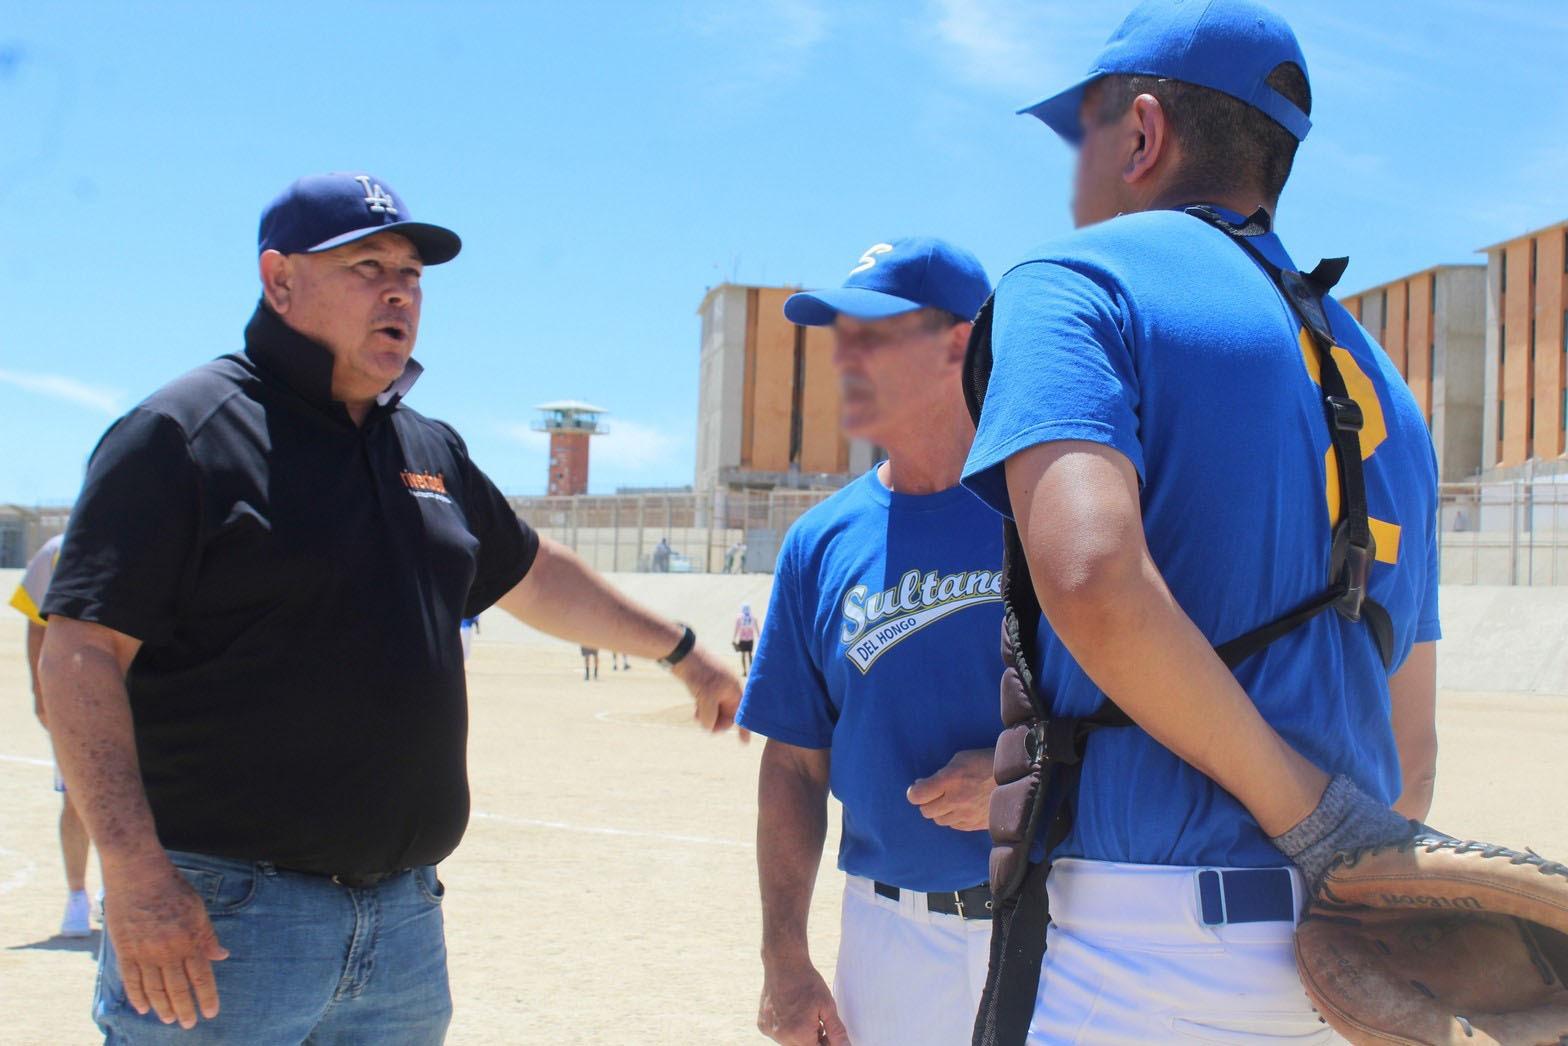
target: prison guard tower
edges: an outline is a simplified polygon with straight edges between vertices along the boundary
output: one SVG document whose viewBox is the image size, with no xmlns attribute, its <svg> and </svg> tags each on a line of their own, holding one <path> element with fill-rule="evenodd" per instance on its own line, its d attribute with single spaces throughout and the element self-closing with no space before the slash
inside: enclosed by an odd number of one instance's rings
<svg viewBox="0 0 1568 1046">
<path fill-rule="evenodd" d="M 601 420 L 607 410 L 583 402 L 566 400 L 538 405 L 535 409 L 541 413 L 531 428 L 550 434 L 547 495 L 581 495 L 587 492 L 589 473 L 589 441 L 592 436 L 606 433 L 609 429 Z"/>
</svg>

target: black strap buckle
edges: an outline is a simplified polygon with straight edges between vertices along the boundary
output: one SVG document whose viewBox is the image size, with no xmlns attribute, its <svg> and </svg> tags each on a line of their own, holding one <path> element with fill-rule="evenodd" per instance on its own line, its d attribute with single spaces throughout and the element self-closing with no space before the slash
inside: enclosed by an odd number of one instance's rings
<svg viewBox="0 0 1568 1046">
<path fill-rule="evenodd" d="M 1365 545 L 1359 544 L 1350 537 L 1348 528 L 1342 523 L 1335 534 L 1335 558 L 1338 562 L 1338 569 L 1333 581 L 1344 590 L 1334 605 L 1337 612 L 1350 621 L 1360 621 L 1363 604 L 1367 597 L 1367 587 L 1372 565 L 1376 556 L 1376 540 L 1368 533 Z"/>
<path fill-rule="evenodd" d="M 1361 407 L 1354 399 L 1336 396 L 1324 397 L 1332 412 L 1331 423 L 1339 431 L 1360 433 L 1364 426 L 1364 417 Z"/>
<path fill-rule="evenodd" d="M 1053 717 L 1046 720 L 1034 720 L 1024 739 L 1025 754 L 1034 764 L 1074 766 L 1080 762 L 1082 733 L 1080 729 L 1081 719 L 1068 717 Z"/>
</svg>

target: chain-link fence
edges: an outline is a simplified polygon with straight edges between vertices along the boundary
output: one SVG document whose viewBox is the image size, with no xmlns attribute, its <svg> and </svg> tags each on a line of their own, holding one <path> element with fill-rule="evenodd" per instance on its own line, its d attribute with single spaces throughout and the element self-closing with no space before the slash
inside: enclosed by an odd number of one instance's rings
<svg viewBox="0 0 1568 1046">
<path fill-rule="evenodd" d="M 519 515 L 544 534 L 572 548 L 599 571 L 714 572 L 772 572 L 783 535 L 795 520 L 832 493 L 827 491 L 718 491 L 704 495 L 691 493 L 562 497 L 517 497 L 509 499 Z M 1568 475 L 1503 482 L 1444 485 L 1440 490 L 1439 545 L 1443 584 L 1521 585 L 1568 585 Z"/>
<path fill-rule="evenodd" d="M 714 572 L 772 572 L 783 535 L 794 521 L 833 492 L 777 489 L 600 496 L 509 498 L 515 512 L 542 533 L 574 549 L 599 571 Z M 1440 488 L 1439 550 L 1442 583 L 1472 585 L 1568 585 L 1568 472 L 1487 483 L 1446 484 Z M 0 506 L 0 567 L 20 567 L 47 540 L 64 529 L 69 507 Z"/>
<path fill-rule="evenodd" d="M 1568 476 L 1561 475 L 1504 482 L 1444 485 L 1440 490 L 1440 524 L 1438 535 L 1442 582 L 1446 584 L 1511 585 L 1568 585 Z"/>
<path fill-rule="evenodd" d="M 0 568 L 15 568 L 24 566 L 35 552 L 47 541 L 64 530 L 69 512 L 69 507 L 26 507 L 0 504 Z"/>
<path fill-rule="evenodd" d="M 736 491 L 723 489 L 702 494 L 686 492 L 597 496 L 513 497 L 508 499 L 518 515 L 542 534 L 566 545 L 600 571 L 695 573 L 772 572 L 784 532 L 808 509 L 831 495 L 832 491 Z"/>
</svg>

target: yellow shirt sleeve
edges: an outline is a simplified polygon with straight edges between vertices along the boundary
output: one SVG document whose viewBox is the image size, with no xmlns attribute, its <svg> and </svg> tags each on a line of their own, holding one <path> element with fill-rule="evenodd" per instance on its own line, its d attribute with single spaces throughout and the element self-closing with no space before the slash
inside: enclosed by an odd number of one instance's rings
<svg viewBox="0 0 1568 1046">
<path fill-rule="evenodd" d="M 28 564 L 18 587 L 10 599 L 10 605 L 41 626 L 47 624 L 41 613 L 41 605 L 44 601 L 58 559 L 63 537 L 57 536 L 44 544 Z"/>
<path fill-rule="evenodd" d="M 23 585 L 18 585 L 9 604 L 41 627 L 47 624 L 42 617 L 39 609 Z"/>
</svg>

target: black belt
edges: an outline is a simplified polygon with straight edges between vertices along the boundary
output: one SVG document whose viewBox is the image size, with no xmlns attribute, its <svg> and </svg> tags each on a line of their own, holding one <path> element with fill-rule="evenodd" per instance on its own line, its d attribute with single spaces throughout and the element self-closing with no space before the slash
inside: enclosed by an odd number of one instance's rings
<svg viewBox="0 0 1568 1046">
<path fill-rule="evenodd" d="M 349 889 L 369 889 L 388 880 L 396 875 L 400 875 L 408 869 L 401 869 L 396 872 L 368 872 L 363 875 L 328 875 L 330 879 L 341 886 L 345 886 Z"/>
<path fill-rule="evenodd" d="M 954 915 L 971 920 L 990 920 L 992 916 L 992 894 L 988 884 L 982 884 L 962 890 L 943 892 L 929 892 L 925 894 L 928 911 L 941 914 Z M 873 882 L 876 895 L 895 901 L 899 899 L 902 892 L 899 887 L 877 881 Z"/>
<path fill-rule="evenodd" d="M 411 869 L 403 869 L 386 872 L 354 874 L 330 874 L 283 867 L 278 870 L 327 879 L 334 884 L 351 889 L 366 889 L 374 887 L 387 880 L 406 873 Z"/>
</svg>

